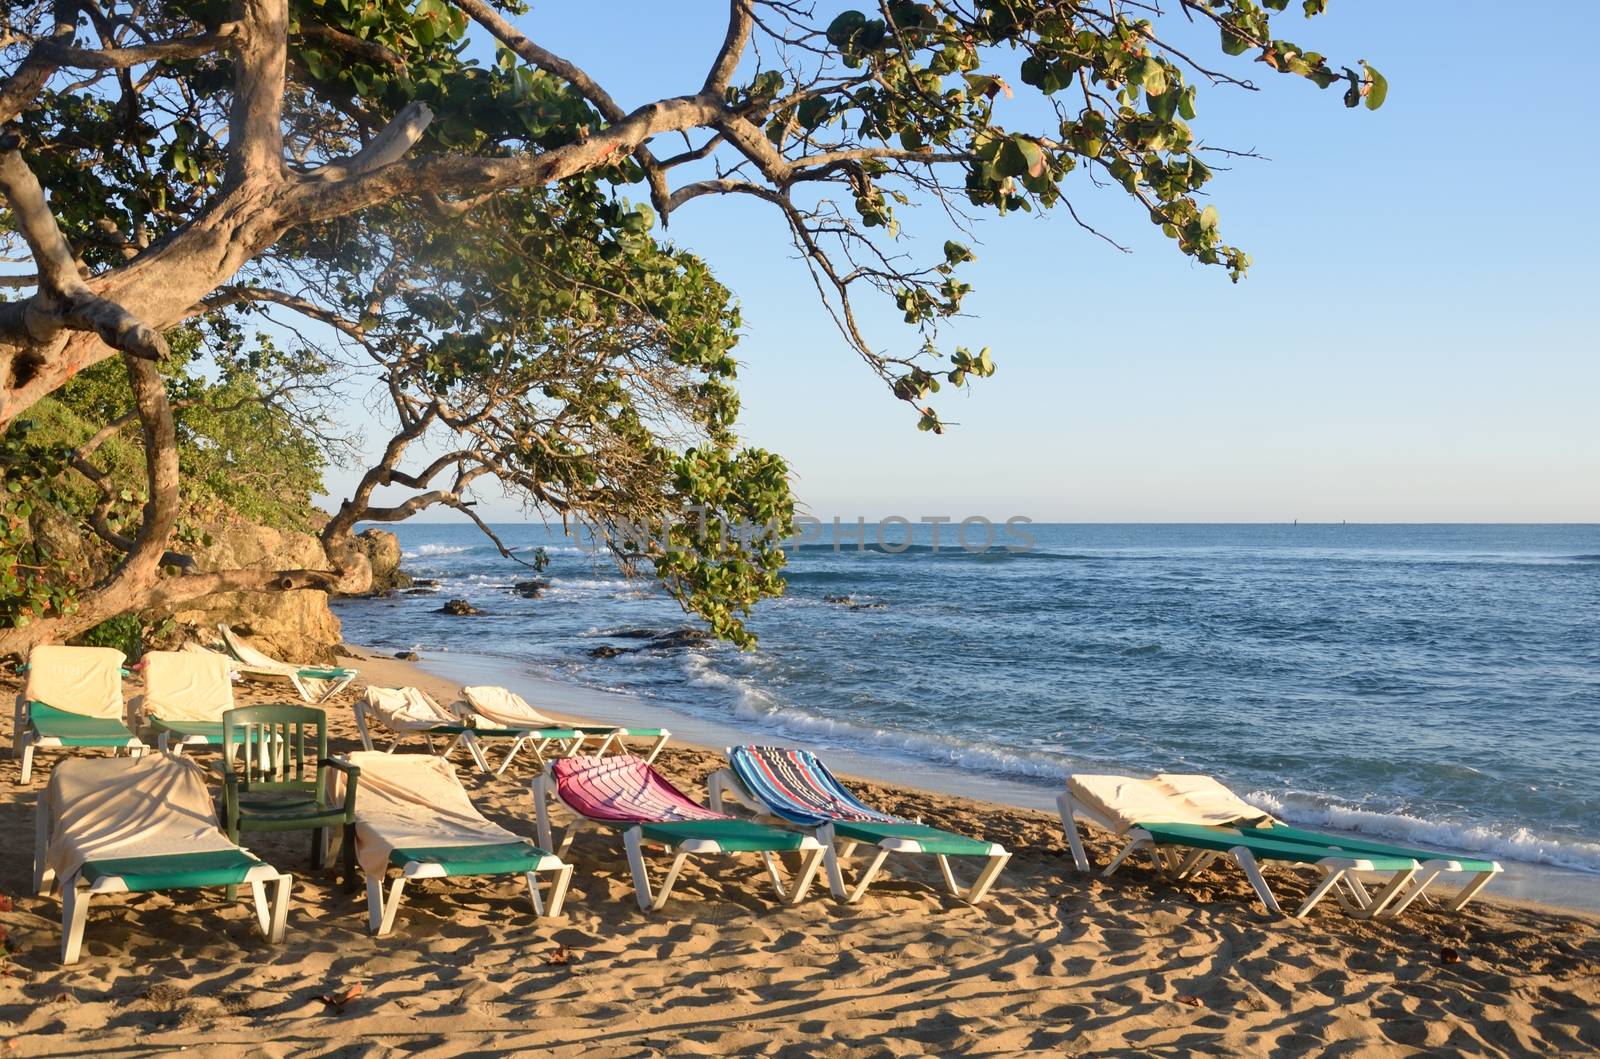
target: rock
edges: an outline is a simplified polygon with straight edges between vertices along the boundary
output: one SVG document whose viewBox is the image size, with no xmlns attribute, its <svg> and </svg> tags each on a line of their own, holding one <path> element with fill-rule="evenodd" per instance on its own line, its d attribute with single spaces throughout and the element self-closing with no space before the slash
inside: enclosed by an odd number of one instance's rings
<svg viewBox="0 0 1600 1059">
<path fill-rule="evenodd" d="M 451 599 L 435 612 L 440 613 L 460 616 L 479 615 L 484 613 L 473 606 L 467 601 L 463 599 Z"/>
<path fill-rule="evenodd" d="M 216 624 L 223 621 L 265 653 L 291 663 L 332 663 L 342 639 L 340 621 L 329 608 L 327 593 L 309 589 L 284 592 L 247 592 L 219 593 L 193 600 L 172 616 L 178 625 L 202 631 L 207 639 L 214 638 Z M 237 520 L 199 526 L 212 543 L 190 550 L 197 573 L 234 568 L 297 569 L 328 569 L 329 561 L 318 538 L 306 533 L 271 528 Z"/>
<path fill-rule="evenodd" d="M 416 662 L 420 661 L 420 656 L 416 651 L 407 651 L 395 652 L 393 657 L 400 660 L 411 662 Z"/>
<path fill-rule="evenodd" d="M 708 633 L 695 629 L 685 628 L 662 633 L 653 636 L 648 646 L 652 650 L 673 650 L 707 643 L 711 638 Z"/>
<path fill-rule="evenodd" d="M 859 602 L 849 595 L 828 595 L 823 598 L 823 602 L 843 605 L 852 611 L 886 609 L 887 604 L 879 602 Z"/>
<path fill-rule="evenodd" d="M 400 544 L 395 534 L 381 529 L 369 528 L 356 536 L 357 547 L 367 557 L 372 573 L 371 586 L 368 594 L 382 596 L 396 590 L 411 587 L 413 581 L 409 575 L 399 569 L 401 558 Z"/>
<path fill-rule="evenodd" d="M 430 595 L 435 594 L 439 591 L 437 587 L 418 587 L 401 590 L 400 595 Z"/>
<path fill-rule="evenodd" d="M 656 630 L 641 628 L 633 628 L 609 633 L 605 635 L 618 638 L 641 639 L 649 639 L 663 634 Z"/>
<path fill-rule="evenodd" d="M 851 603 L 849 609 L 853 611 L 887 609 L 887 604 L 879 602 L 871 603 Z"/>
<path fill-rule="evenodd" d="M 441 584 L 441 580 L 434 578 L 411 578 L 410 580 L 412 585 L 417 588 L 438 588 Z"/>
<path fill-rule="evenodd" d="M 550 582 L 538 579 L 534 579 L 518 582 L 513 585 L 511 591 L 524 598 L 534 599 L 540 597 L 545 589 L 549 586 Z"/>
<path fill-rule="evenodd" d="M 829 595 L 824 597 L 823 601 L 828 603 L 843 604 L 848 605 L 852 603 L 850 595 Z"/>
<path fill-rule="evenodd" d="M 592 658 L 601 659 L 611 658 L 632 652 L 637 649 L 621 648 L 613 645 L 605 644 L 592 649 L 589 653 Z"/>
<path fill-rule="evenodd" d="M 346 657 L 358 660 L 363 660 L 368 657 L 363 651 L 351 645 L 341 643 L 336 649 L 336 653 L 342 657 Z"/>
</svg>

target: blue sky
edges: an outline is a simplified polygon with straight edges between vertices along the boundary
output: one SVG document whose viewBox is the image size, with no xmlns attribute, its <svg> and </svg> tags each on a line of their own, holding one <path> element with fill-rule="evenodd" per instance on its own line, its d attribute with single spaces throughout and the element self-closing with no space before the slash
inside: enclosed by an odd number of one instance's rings
<svg viewBox="0 0 1600 1059">
<path fill-rule="evenodd" d="M 1243 161 L 1209 186 L 1227 239 L 1253 254 L 1252 274 L 1239 285 L 1180 256 L 1118 191 L 1069 184 L 1079 211 L 1134 251 L 1123 255 L 1060 217 L 1015 216 L 981 223 L 968 312 L 945 341 L 991 346 L 1000 370 L 965 393 L 942 395 L 941 413 L 959 425 L 940 438 L 923 433 L 834 333 L 776 217 L 762 203 L 701 199 L 673 215 L 669 236 L 703 255 L 741 299 L 746 327 L 739 349 L 745 438 L 789 458 L 802 504 L 817 516 L 1021 515 L 1055 521 L 1600 521 L 1600 299 L 1593 294 L 1600 227 L 1584 186 L 1600 164 L 1593 131 L 1591 62 L 1553 60 L 1545 33 L 1507 33 L 1503 6 L 1334 0 L 1323 19 L 1284 18 L 1280 34 L 1342 62 L 1365 57 L 1389 77 L 1389 102 L 1377 113 L 1345 110 L 1337 94 L 1210 52 L 1263 91 L 1202 87 L 1195 130 L 1209 144 L 1261 150 L 1271 161 Z M 721 3 L 586 3 L 542 2 L 518 22 L 539 40 L 590 70 L 626 107 L 697 86 L 720 35 Z M 1565 4 L 1559 22 L 1564 40 L 1600 36 L 1600 6 Z M 912 252 L 934 253 L 948 233 L 927 210 L 905 217 Z M 873 339 L 888 349 L 914 342 L 889 305 L 868 313 Z M 1023 90 L 999 120 L 1024 128 L 1032 108 Z M 482 513 L 511 520 L 516 506 L 487 496 Z"/>
</svg>

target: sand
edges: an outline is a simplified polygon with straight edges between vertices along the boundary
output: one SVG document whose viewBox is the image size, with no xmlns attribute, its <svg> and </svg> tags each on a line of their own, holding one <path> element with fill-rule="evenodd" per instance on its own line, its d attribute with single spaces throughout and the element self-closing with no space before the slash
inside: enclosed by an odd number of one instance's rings
<svg viewBox="0 0 1600 1059">
<path fill-rule="evenodd" d="M 304 834 L 252 836 L 251 848 L 298 879 L 286 945 L 271 948 L 254 933 L 245 904 L 225 905 L 220 890 L 97 898 L 78 966 L 59 967 L 59 899 L 28 894 L 34 804 L 60 754 L 42 751 L 33 784 L 20 787 L 16 761 L 0 764 L 0 890 L 14 906 L 0 913 L 8 950 L 0 970 L 0 1055 L 163 1055 L 187 1048 L 213 1055 L 505 1054 L 536 1049 L 564 1055 L 751 1054 L 796 1056 L 1001 1054 L 1502 1055 L 1600 1052 L 1600 919 L 1489 899 L 1458 915 L 1415 907 L 1402 922 L 1362 923 L 1327 901 L 1304 922 L 1267 918 L 1238 872 L 1210 871 L 1191 883 L 1170 884 L 1137 865 L 1104 882 L 1073 873 L 1058 819 L 1044 814 L 861 781 L 863 795 L 888 809 L 1003 843 L 1016 854 L 986 904 L 973 909 L 944 896 L 931 858 L 895 858 L 860 906 L 842 907 L 821 887 L 797 909 L 777 908 L 755 856 L 693 861 L 664 912 L 639 912 L 619 844 L 608 834 L 586 832 L 569 855 L 578 868 L 563 917 L 535 920 L 519 882 L 434 880 L 411 886 L 393 935 L 375 940 L 365 933 L 364 893 L 344 894 L 331 871 L 310 872 Z M 461 774 L 484 814 L 514 831 L 534 836 L 527 764 L 496 780 L 468 771 Z M 658 764 L 697 797 L 721 755 L 674 743 Z M 457 690 L 403 662 L 361 657 L 362 678 L 381 684 L 417 683 L 448 702 Z M 357 748 L 348 691 L 330 707 L 337 749 Z M 1298 902 L 1311 876 L 1271 872 L 1281 898 Z M 283 701 L 277 687 L 250 685 L 240 701 Z M 1089 855 L 1103 864 L 1113 850 L 1107 836 L 1091 836 Z M 13 696 L 15 680 L 0 680 L 0 696 Z M 343 1007 L 326 1002 L 358 987 Z"/>
</svg>

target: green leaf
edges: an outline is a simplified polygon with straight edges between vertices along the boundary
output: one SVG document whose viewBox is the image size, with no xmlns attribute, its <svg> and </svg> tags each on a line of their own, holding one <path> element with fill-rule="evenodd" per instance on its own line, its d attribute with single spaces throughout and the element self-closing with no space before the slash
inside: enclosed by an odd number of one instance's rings
<svg viewBox="0 0 1600 1059">
<path fill-rule="evenodd" d="M 1363 61 L 1362 66 L 1369 84 L 1365 99 L 1365 105 L 1367 109 L 1374 111 L 1380 108 L 1386 100 L 1388 86 L 1386 78 L 1374 68 Z"/>
</svg>

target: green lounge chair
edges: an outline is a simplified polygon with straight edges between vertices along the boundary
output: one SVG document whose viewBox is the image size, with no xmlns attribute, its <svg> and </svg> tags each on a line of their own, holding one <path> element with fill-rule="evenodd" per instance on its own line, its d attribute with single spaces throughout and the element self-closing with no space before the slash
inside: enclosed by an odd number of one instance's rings
<svg viewBox="0 0 1600 1059">
<path fill-rule="evenodd" d="M 1246 873 L 1268 910 L 1281 911 L 1259 870 L 1259 861 L 1318 866 L 1324 877 L 1295 914 L 1302 917 L 1331 890 L 1350 913 L 1366 918 L 1400 916 L 1440 875 L 1465 873 L 1473 876 L 1447 906 L 1452 910 L 1462 909 L 1501 869 L 1496 862 L 1428 852 L 1288 827 L 1240 799 L 1212 776 L 1161 774 L 1148 779 L 1115 776 L 1073 775 L 1057 802 L 1078 870 L 1090 868 L 1075 821 L 1084 819 L 1128 838 L 1128 843 L 1103 874 L 1110 875 L 1132 853 L 1149 850 L 1158 870 L 1182 880 L 1224 855 L 1230 855 Z M 1392 873 L 1374 895 L 1357 872 Z"/>
<path fill-rule="evenodd" d="M 36 749 L 126 748 L 136 756 L 148 748 L 125 723 L 125 708 L 122 693 L 124 654 L 112 648 L 41 645 L 32 649 L 26 669 L 27 677 L 15 707 L 13 756 L 21 759 L 20 783 L 30 783 Z"/>
<path fill-rule="evenodd" d="M 825 863 L 833 896 L 847 903 L 858 903 L 891 853 L 935 855 L 948 891 L 974 905 L 982 900 L 1011 856 L 1001 845 L 939 830 L 916 821 L 886 814 L 863 803 L 835 778 L 823 763 L 807 751 L 745 745 L 726 749 L 730 767 L 714 773 L 708 782 L 711 808 L 721 810 L 726 800 L 738 801 L 756 811 L 813 831 L 826 851 Z M 875 856 L 858 878 L 854 891 L 846 888 L 841 862 L 848 859 L 859 844 L 877 849 Z M 949 862 L 951 856 L 983 858 L 984 862 L 974 882 L 965 890 L 957 884 Z"/>
<path fill-rule="evenodd" d="M 1313 845 L 1331 845 L 1360 854 L 1371 854 L 1383 857 L 1410 857 L 1419 863 L 1419 874 L 1410 887 L 1383 911 L 1386 916 L 1397 917 L 1419 898 L 1426 900 L 1425 892 L 1433 882 L 1446 875 L 1465 874 L 1471 876 L 1459 890 L 1444 903 L 1445 910 L 1459 912 L 1504 868 L 1494 860 L 1396 846 L 1353 836 L 1336 836 L 1305 830 L 1275 822 L 1260 830 L 1265 836 L 1277 840 Z"/>
<path fill-rule="evenodd" d="M 180 755 L 189 747 L 220 746 L 223 741 L 221 718 L 234 704 L 229 660 L 210 651 L 203 654 L 190 651 L 152 651 L 146 653 L 142 661 L 144 692 L 130 702 L 130 712 L 141 720 L 141 729 L 147 737 L 154 738 L 160 751 Z"/>
<path fill-rule="evenodd" d="M 598 825 L 620 829 L 641 910 L 658 911 L 665 905 L 689 855 L 755 852 L 761 856 L 774 889 L 782 903 L 793 905 L 803 899 L 822 862 L 824 849 L 814 837 L 780 829 L 706 809 L 687 797 L 641 759 L 630 754 L 607 757 L 572 757 L 556 760 L 533 781 L 540 845 L 564 854 L 580 827 Z M 662 845 L 675 855 L 658 891 L 652 887 L 643 854 L 646 844 Z M 558 846 L 553 844 L 548 802 L 560 801 L 576 818 Z M 795 852 L 801 859 L 793 880 L 786 885 L 776 854 Z"/>
<path fill-rule="evenodd" d="M 63 762 L 55 769 L 36 811 L 34 890 L 42 895 L 57 883 L 62 893 L 62 964 L 73 964 L 79 959 L 91 898 L 100 894 L 227 886 L 231 893 L 240 883 L 251 886 L 258 925 L 270 943 L 282 942 L 292 881 L 221 834 L 214 807 L 201 772 L 192 762 L 164 755 L 148 755 L 138 759 L 82 759 Z M 270 907 L 264 884 L 276 884 Z"/>
<path fill-rule="evenodd" d="M 560 915 L 574 868 L 535 844 L 485 819 L 472 804 L 453 767 L 444 759 L 419 755 L 392 755 L 375 750 L 349 754 L 349 764 L 360 773 L 360 788 L 355 817 L 355 850 L 367 879 L 369 929 L 376 936 L 391 932 L 405 884 L 411 879 L 517 874 L 525 878 L 535 915 Z M 538 874 L 552 875 L 548 900 L 540 898 Z M 390 867 L 398 871 L 385 900 L 383 883 Z"/>
<path fill-rule="evenodd" d="M 522 748 L 528 747 L 541 768 L 545 766 L 547 751 L 554 751 L 548 756 L 572 756 L 582 753 L 600 757 L 614 747 L 620 752 L 626 752 L 626 739 L 637 738 L 651 741 L 643 753 L 646 763 L 653 762 L 670 737 L 670 731 L 662 728 L 625 727 L 602 724 L 565 725 L 544 716 L 518 694 L 500 686 L 467 686 L 462 689 L 463 701 L 455 703 L 452 708 L 462 720 L 473 724 L 477 732 L 510 730 L 519 733 L 494 774 L 501 775 Z M 594 751 L 584 751 L 584 744 L 591 737 L 601 739 Z"/>
<path fill-rule="evenodd" d="M 233 660 L 236 669 L 245 674 L 287 680 L 305 702 L 315 704 L 325 702 L 351 683 L 358 674 L 358 670 L 339 667 L 303 666 L 282 662 L 265 654 L 240 637 L 226 624 L 219 624 L 218 629 L 226 652 Z"/>
<path fill-rule="evenodd" d="M 421 736 L 430 752 L 447 759 L 458 747 L 465 747 L 476 766 L 485 773 L 495 774 L 480 740 L 498 738 L 519 740 L 527 733 L 516 729 L 485 729 L 463 722 L 456 712 L 440 705 L 424 691 L 416 687 L 390 688 L 368 686 L 353 707 L 359 736 L 364 750 L 374 750 L 376 745 L 375 733 L 385 731 L 392 737 L 386 752 L 393 753 L 408 736 Z M 435 743 L 435 737 L 444 741 L 442 752 Z"/>
</svg>

